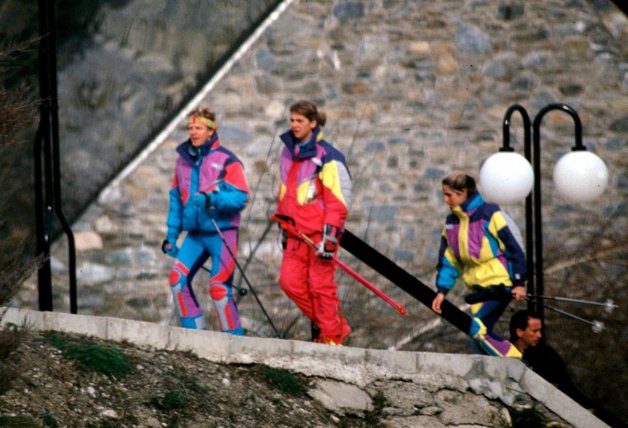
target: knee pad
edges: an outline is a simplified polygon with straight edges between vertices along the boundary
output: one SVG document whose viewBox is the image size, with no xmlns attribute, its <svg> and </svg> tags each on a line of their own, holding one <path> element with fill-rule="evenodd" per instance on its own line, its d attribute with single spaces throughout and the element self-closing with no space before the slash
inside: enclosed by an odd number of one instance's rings
<svg viewBox="0 0 628 428">
<path fill-rule="evenodd" d="M 187 276 L 189 273 L 189 269 L 179 261 L 177 261 L 170 272 L 169 281 L 170 286 L 173 287 L 183 284 L 187 280 Z"/>
<path fill-rule="evenodd" d="M 180 283 L 180 280 L 182 277 L 181 273 L 178 270 L 174 269 L 170 271 L 169 282 L 169 283 L 171 287 L 173 287 Z"/>
<path fill-rule="evenodd" d="M 209 287 L 209 293 L 211 298 L 215 301 L 219 301 L 227 297 L 228 298 L 230 293 L 229 292 L 229 287 L 228 287 L 222 283 L 211 283 Z"/>
</svg>

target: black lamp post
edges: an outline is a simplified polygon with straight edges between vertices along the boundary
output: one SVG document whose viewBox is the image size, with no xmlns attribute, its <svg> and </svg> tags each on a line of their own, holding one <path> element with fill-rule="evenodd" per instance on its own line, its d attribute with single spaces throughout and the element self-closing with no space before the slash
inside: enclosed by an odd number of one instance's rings
<svg viewBox="0 0 628 428">
<path fill-rule="evenodd" d="M 568 105 L 556 103 L 543 107 L 535 117 L 532 125 L 534 138 L 530 142 L 530 119 L 525 109 L 516 103 L 506 111 L 503 123 L 503 144 L 498 153 L 490 157 L 484 164 L 480 173 L 480 185 L 490 199 L 498 203 L 510 203 L 515 202 L 525 196 L 526 204 L 525 210 L 526 224 L 526 251 L 528 275 L 528 294 L 535 296 L 544 296 L 543 259 L 542 201 L 541 192 L 541 121 L 548 112 L 556 110 L 568 113 L 573 120 L 575 128 L 575 143 L 571 152 L 561 157 L 554 170 L 554 182 L 558 191 L 563 197 L 576 202 L 585 202 L 593 200 L 604 191 L 608 177 L 608 172 L 602 160 L 594 154 L 587 151 L 582 142 L 582 124 L 576 111 Z M 528 166 L 523 165 L 520 158 L 509 145 L 510 138 L 509 129 L 511 116 L 515 112 L 520 112 L 524 123 L 524 153 Z M 529 307 L 536 310 L 543 318 L 543 305 L 539 303 L 529 303 Z M 532 164 L 532 182 L 528 178 L 529 162 Z"/>
<path fill-rule="evenodd" d="M 510 145 L 510 123 L 513 113 L 519 112 L 523 120 L 524 142 L 524 155 L 527 161 L 530 162 L 531 156 L 531 122 L 528 114 L 525 108 L 518 104 L 509 107 L 504 115 L 503 124 L 503 144 L 499 151 L 502 152 L 513 152 L 514 150 Z M 526 256 L 526 265 L 528 274 L 527 289 L 528 294 L 535 294 L 535 280 L 533 274 L 534 260 L 533 219 L 532 196 L 529 192 L 525 199 L 525 234 Z M 528 307 L 533 310 L 533 303 L 529 301 Z"/>
<path fill-rule="evenodd" d="M 541 186 L 541 123 L 544 116 L 551 111 L 560 111 L 568 114 L 573 119 L 575 144 L 571 152 L 560 159 L 554 170 L 554 182 L 557 187 L 558 192 L 568 199 L 577 202 L 586 202 L 597 198 L 605 189 L 608 177 L 608 172 L 602 160 L 592 153 L 588 152 L 582 141 L 582 125 L 578 114 L 572 107 L 561 103 L 554 103 L 546 106 L 538 112 L 534 119 L 533 126 L 533 165 L 535 178 L 533 191 L 534 229 L 534 246 L 535 250 L 534 273 L 536 280 L 536 295 L 544 296 L 543 257 L 542 205 Z M 543 305 L 537 304 L 535 310 L 543 316 Z"/>
<path fill-rule="evenodd" d="M 56 214 L 67 237 L 68 243 L 70 295 L 70 313 L 77 313 L 77 301 L 75 243 L 71 228 L 62 211 L 61 192 L 57 81 L 56 50 L 54 0 L 39 0 L 39 11 L 40 39 L 39 58 L 40 112 L 40 121 L 34 145 L 35 193 L 35 204 L 37 255 L 44 258 L 38 272 L 39 311 L 53 311 L 53 300 L 50 258 L 50 248 L 53 214 Z"/>
</svg>

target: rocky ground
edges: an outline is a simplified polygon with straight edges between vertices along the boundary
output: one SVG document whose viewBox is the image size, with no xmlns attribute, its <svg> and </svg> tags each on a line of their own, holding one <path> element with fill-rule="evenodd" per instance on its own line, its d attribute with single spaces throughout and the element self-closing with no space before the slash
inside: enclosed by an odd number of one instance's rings
<svg viewBox="0 0 628 428">
<path fill-rule="evenodd" d="M 388 427 L 392 428 L 499 427 L 540 427 L 567 428 L 571 426 L 540 403 L 522 396 L 510 406 L 472 391 L 459 389 L 454 384 L 443 387 L 430 386 L 430 381 L 416 383 L 401 380 L 375 381 L 363 389 L 321 378 L 302 375 L 257 364 L 220 364 L 201 359 L 190 353 L 154 350 L 77 335 L 52 332 L 32 332 L 22 335 L 19 349 L 6 359 L 5 334 L 0 339 L 0 427 L 70 427 L 101 428 L 118 427 L 167 428 L 206 427 Z"/>
<path fill-rule="evenodd" d="M 148 350 L 126 345 L 113 345 L 98 340 L 50 333 L 46 334 L 32 334 L 9 361 L 18 374 L 9 390 L 0 395 L 0 426 L 13 427 L 277 427 L 333 427 L 337 426 L 368 427 L 377 426 L 377 410 L 361 415 L 335 415 L 308 394 L 309 379 L 286 372 L 259 365 L 245 366 L 216 364 L 185 353 Z M 84 364 L 100 368 L 101 372 L 81 367 L 78 360 Z M 82 342 L 84 353 L 74 351 Z M 107 363 L 98 357 L 107 356 Z"/>
</svg>

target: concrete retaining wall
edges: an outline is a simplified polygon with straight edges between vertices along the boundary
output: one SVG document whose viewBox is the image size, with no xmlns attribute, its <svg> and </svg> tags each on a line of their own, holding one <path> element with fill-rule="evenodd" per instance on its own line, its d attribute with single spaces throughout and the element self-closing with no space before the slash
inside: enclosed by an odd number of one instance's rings
<svg viewBox="0 0 628 428">
<path fill-rule="evenodd" d="M 362 387 L 375 381 L 400 380 L 463 391 L 470 390 L 492 400 L 498 400 L 509 406 L 524 395 L 542 403 L 551 411 L 575 427 L 602 427 L 606 425 L 517 360 L 470 355 L 376 350 L 348 347 L 333 347 L 301 341 L 247 337 L 239 337 L 212 331 L 199 331 L 116 318 L 33 311 L 6 307 L 1 323 L 27 324 L 29 328 L 39 331 L 49 330 L 91 336 L 116 342 L 127 341 L 138 346 L 166 350 L 188 351 L 210 361 L 231 364 L 263 364 L 312 376 L 332 379 Z"/>
</svg>

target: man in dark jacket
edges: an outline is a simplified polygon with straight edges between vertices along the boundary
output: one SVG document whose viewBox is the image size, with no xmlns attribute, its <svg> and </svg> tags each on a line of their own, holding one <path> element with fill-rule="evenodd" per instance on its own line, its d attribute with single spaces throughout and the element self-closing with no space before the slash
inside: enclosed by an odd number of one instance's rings
<svg viewBox="0 0 628 428">
<path fill-rule="evenodd" d="M 596 403 L 579 391 L 573 383 L 568 372 L 566 363 L 552 347 L 541 341 L 543 324 L 540 315 L 530 310 L 519 310 L 512 315 L 510 322 L 510 340 L 523 355 L 522 361 L 538 374 L 556 387 L 583 407 L 589 410 L 599 418 L 613 427 L 625 427 L 626 425 Z"/>
</svg>

